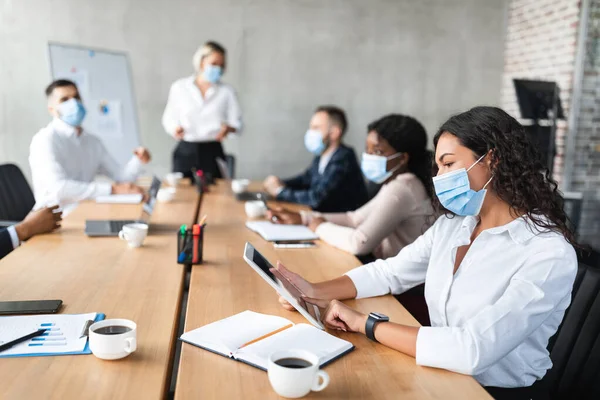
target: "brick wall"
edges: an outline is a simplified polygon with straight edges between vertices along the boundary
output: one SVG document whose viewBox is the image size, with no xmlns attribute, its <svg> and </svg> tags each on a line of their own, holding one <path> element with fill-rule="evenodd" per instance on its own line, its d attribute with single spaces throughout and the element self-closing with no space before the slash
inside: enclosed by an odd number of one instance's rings
<svg viewBox="0 0 600 400">
<path fill-rule="evenodd" d="M 579 231 L 581 241 L 600 250 L 600 0 L 592 0 L 590 6 L 583 77 L 581 99 L 575 148 L 576 153 L 572 179 L 572 191 L 582 192 L 584 196 L 583 204 L 582 219 Z"/>
<path fill-rule="evenodd" d="M 520 115 L 512 82 L 513 78 L 520 78 L 553 81 L 557 82 L 560 88 L 560 95 L 564 111 L 568 116 L 571 96 L 579 17 L 579 0 L 513 0 L 509 3 L 507 19 L 507 33 L 505 49 L 505 63 L 501 101 L 502 107 L 510 114 L 519 119 Z M 554 167 L 554 176 L 559 182 L 563 172 L 564 154 L 564 141 L 567 125 L 566 121 L 559 121 L 556 137 L 557 151 Z"/>
</svg>

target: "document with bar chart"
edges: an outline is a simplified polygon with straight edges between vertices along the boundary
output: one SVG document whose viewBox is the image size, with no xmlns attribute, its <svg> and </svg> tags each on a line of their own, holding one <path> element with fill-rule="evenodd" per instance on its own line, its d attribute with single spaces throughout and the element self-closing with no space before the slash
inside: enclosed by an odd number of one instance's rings
<svg viewBox="0 0 600 400">
<path fill-rule="evenodd" d="M 10 357 L 40 355 L 81 354 L 86 350 L 87 342 L 87 336 L 81 337 L 82 329 L 88 320 L 96 321 L 100 315 L 102 320 L 105 315 L 94 313 L 76 314 L 21 316 L 0 317 L 0 345 L 41 329 L 47 330 L 42 335 L 30 339 L 0 353 L 0 357 Z"/>
</svg>

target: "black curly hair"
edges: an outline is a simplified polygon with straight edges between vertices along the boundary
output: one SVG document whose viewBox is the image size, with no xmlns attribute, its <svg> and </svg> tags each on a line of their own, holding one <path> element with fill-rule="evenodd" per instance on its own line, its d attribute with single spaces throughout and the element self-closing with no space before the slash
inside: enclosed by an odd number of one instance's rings
<svg viewBox="0 0 600 400">
<path fill-rule="evenodd" d="M 470 149 L 477 159 L 489 152 L 491 156 L 491 166 L 494 179 L 490 183 L 495 193 L 510 206 L 511 212 L 515 217 L 525 213 L 538 232 L 552 231 L 562 234 L 569 243 L 578 247 L 574 235 L 568 226 L 567 217 L 563 208 L 563 199 L 558 189 L 557 183 L 552 178 L 547 167 L 542 164 L 540 155 L 520 123 L 500 108 L 481 106 L 453 116 L 441 126 L 434 138 L 434 144 L 436 148 L 441 135 L 447 132 L 457 137 L 462 145 Z M 433 202 L 438 211 L 449 212 L 442 207 L 436 197 Z M 433 164 L 433 174 L 437 175 L 437 166 Z"/>
<path fill-rule="evenodd" d="M 368 125 L 368 132 L 375 131 L 380 137 L 384 139 L 398 152 L 407 153 L 409 157 L 407 168 L 412 173 L 422 182 L 429 197 L 433 197 L 433 190 L 431 182 L 432 178 L 431 172 L 432 154 L 427 148 L 427 143 L 428 139 L 426 131 L 422 124 L 414 118 L 409 116 L 398 114 L 389 114 L 373 122 Z"/>
</svg>

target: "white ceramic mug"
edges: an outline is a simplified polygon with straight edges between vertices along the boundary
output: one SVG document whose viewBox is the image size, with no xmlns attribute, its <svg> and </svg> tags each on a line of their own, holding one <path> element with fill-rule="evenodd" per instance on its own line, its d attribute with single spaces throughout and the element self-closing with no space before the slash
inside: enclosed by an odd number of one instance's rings
<svg viewBox="0 0 600 400">
<path fill-rule="evenodd" d="M 96 357 L 107 360 L 114 360 L 123 358 L 137 350 L 137 342 L 136 338 L 137 330 L 137 325 L 132 321 L 125 319 L 109 319 L 93 323 L 89 329 L 89 343 L 90 349 Z M 122 333 L 114 333 L 115 330 L 120 331 L 116 328 L 126 327 L 128 330 Z"/>
<path fill-rule="evenodd" d="M 251 218 L 257 218 L 265 216 L 267 210 L 263 202 L 261 201 L 249 201 L 245 203 L 245 211 L 248 217 Z"/>
<path fill-rule="evenodd" d="M 173 173 L 168 173 L 165 178 L 165 179 L 169 185 L 174 187 L 177 186 L 180 181 L 184 176 L 185 175 L 181 172 L 171 172 Z"/>
<path fill-rule="evenodd" d="M 288 398 L 297 398 L 305 396 L 311 391 L 320 391 L 326 388 L 331 380 L 326 372 L 319 369 L 319 358 L 313 353 L 303 350 L 295 350 L 291 349 L 274 352 L 270 355 L 268 365 L 268 378 L 275 392 L 279 395 Z M 299 368 L 293 368 L 284 366 L 276 363 L 286 359 L 298 359 L 303 361 L 306 366 Z"/>
<path fill-rule="evenodd" d="M 147 235 L 148 231 L 148 225 L 141 223 L 133 223 L 124 225 L 122 229 L 119 233 L 119 239 L 127 241 L 129 246 L 133 248 L 140 247 L 143 243 Z"/>
<path fill-rule="evenodd" d="M 161 188 L 157 193 L 157 199 L 158 201 L 163 203 L 167 203 L 173 200 L 175 196 L 176 192 L 176 188 L 174 187 L 170 187 L 166 188 Z"/>
<path fill-rule="evenodd" d="M 236 179 L 231 181 L 231 187 L 233 192 L 237 194 L 244 192 L 248 187 L 250 183 L 251 182 L 247 179 Z"/>
</svg>

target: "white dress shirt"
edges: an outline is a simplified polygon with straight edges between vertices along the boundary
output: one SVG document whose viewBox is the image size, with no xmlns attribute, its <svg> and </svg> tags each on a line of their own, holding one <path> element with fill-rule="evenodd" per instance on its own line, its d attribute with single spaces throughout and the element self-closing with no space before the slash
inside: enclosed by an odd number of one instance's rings
<svg viewBox="0 0 600 400">
<path fill-rule="evenodd" d="M 425 281 L 425 295 L 432 327 L 420 327 L 417 338 L 416 361 L 419 365 L 441 368 L 473 376 L 482 386 L 527 387 L 542 377 L 552 365 L 547 348 L 548 340 L 557 330 L 571 299 L 571 292 L 577 269 L 576 253 L 561 235 L 553 232 L 533 232 L 523 216 L 503 226 L 485 230 L 475 239 L 455 274 L 453 272 L 457 248 L 469 244 L 471 235 L 477 224 L 476 217 L 447 217 L 442 215 L 428 231 L 394 257 L 354 269 L 347 274 L 352 279 L 359 297 L 370 297 L 390 293 L 399 294 Z"/>
<path fill-rule="evenodd" d="M 195 75 L 177 80 L 171 86 L 167 103 L 162 120 L 163 126 L 166 132 L 173 136 L 178 125 L 184 129 L 184 140 L 188 142 L 200 142 L 215 141 L 223 123 L 235 128 L 238 135 L 241 131 L 242 127 L 241 109 L 235 91 L 231 86 L 224 83 L 218 83 L 211 86 L 206 92 L 204 99 L 195 82 Z"/>
<path fill-rule="evenodd" d="M 92 182 L 98 173 L 105 175 L 117 182 L 133 182 L 141 171 L 142 164 L 136 155 L 123 167 L 116 162 L 106 149 L 100 139 L 84 131 L 79 136 L 76 129 L 56 117 L 48 126 L 40 130 L 32 139 L 29 158 L 36 201 L 39 206 L 58 204 L 65 205 L 111 193 L 111 182 Z"/>
<path fill-rule="evenodd" d="M 337 149 L 335 150 L 330 152 L 326 154 L 321 156 L 319 160 L 318 170 L 319 174 L 323 174 L 326 168 L 332 157 Z"/>
<path fill-rule="evenodd" d="M 20 245 L 20 241 L 14 225 L 13 225 L 6 228 L 11 238 L 13 249 L 15 249 Z"/>
</svg>

